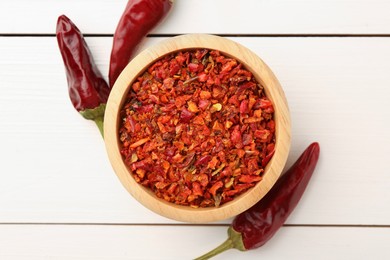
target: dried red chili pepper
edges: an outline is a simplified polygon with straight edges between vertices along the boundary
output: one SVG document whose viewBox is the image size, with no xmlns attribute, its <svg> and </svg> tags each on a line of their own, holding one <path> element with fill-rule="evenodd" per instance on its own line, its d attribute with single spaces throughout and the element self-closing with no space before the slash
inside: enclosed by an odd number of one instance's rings
<svg viewBox="0 0 390 260">
<path fill-rule="evenodd" d="M 221 246 L 196 259 L 199 260 L 208 259 L 226 250 L 233 248 L 243 251 L 257 248 L 265 244 L 277 231 L 284 223 L 299 201 L 303 194 L 313 173 L 319 157 L 320 148 L 318 143 L 312 143 L 302 154 L 295 163 L 280 179 L 264 198 L 254 206 L 237 216 L 228 230 L 229 237 Z"/>
<path fill-rule="evenodd" d="M 121 146 L 121 153 L 135 180 L 155 192 L 156 196 L 173 203 L 194 207 L 203 207 L 218 206 L 232 200 L 261 181 L 266 165 L 274 154 L 275 140 L 275 127 L 272 102 L 268 99 L 261 84 L 257 82 L 253 75 L 234 59 L 224 56 L 219 51 L 204 49 L 194 49 L 182 52 L 172 53 L 155 62 L 133 82 L 120 113 L 122 120 L 119 130 Z M 260 105 L 267 109 L 261 109 Z"/>
<path fill-rule="evenodd" d="M 63 14 L 58 18 L 56 30 L 56 36 L 65 67 L 68 85 L 69 96 L 74 107 L 84 118 L 95 121 L 102 135 L 103 135 L 103 122 L 105 107 L 109 94 L 110 90 L 106 82 L 95 64 L 88 47 L 81 32 L 71 20 Z"/>
<path fill-rule="evenodd" d="M 141 41 L 147 34 L 150 31 L 164 18 L 171 8 L 174 0 L 129 0 L 116 29 L 113 40 L 113 45 L 111 53 L 109 73 L 109 85 L 112 87 L 121 72 L 129 62 L 137 47 Z"/>
</svg>

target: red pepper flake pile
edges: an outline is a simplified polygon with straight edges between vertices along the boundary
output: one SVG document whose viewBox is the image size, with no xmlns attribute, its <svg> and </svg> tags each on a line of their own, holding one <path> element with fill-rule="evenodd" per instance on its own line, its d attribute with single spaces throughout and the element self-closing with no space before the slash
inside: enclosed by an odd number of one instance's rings
<svg viewBox="0 0 390 260">
<path fill-rule="evenodd" d="M 251 72 L 245 69 L 237 60 L 222 55 L 219 51 L 204 49 L 195 49 L 189 51 L 173 53 L 152 64 L 132 85 L 120 114 L 122 119 L 119 132 L 121 144 L 121 153 L 133 176 L 137 182 L 153 190 L 158 197 L 173 203 L 195 207 L 218 206 L 231 200 L 249 189 L 262 179 L 264 169 L 274 152 L 275 142 L 275 123 L 273 118 L 274 110 L 272 103 L 265 95 L 263 88 L 254 78 Z"/>
</svg>

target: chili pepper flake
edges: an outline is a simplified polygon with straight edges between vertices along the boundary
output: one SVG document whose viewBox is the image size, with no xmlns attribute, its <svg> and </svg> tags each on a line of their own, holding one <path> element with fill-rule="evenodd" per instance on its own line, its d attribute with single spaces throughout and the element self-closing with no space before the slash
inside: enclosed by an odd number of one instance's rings
<svg viewBox="0 0 390 260">
<path fill-rule="evenodd" d="M 135 148 L 142 145 L 143 144 L 149 141 L 151 139 L 147 137 L 148 138 L 145 138 L 141 139 L 130 145 L 130 148 Z"/>
<path fill-rule="evenodd" d="M 119 132 L 122 156 L 132 175 L 137 182 L 151 189 L 158 197 L 173 203 L 194 207 L 217 207 L 232 200 L 237 196 L 247 191 L 261 181 L 266 166 L 275 152 L 275 128 L 273 103 L 266 96 L 260 83 L 256 81 L 251 72 L 247 70 L 237 60 L 223 55 L 218 51 L 206 49 L 194 49 L 170 54 L 155 62 L 132 84 L 120 113 L 122 119 Z"/>
</svg>

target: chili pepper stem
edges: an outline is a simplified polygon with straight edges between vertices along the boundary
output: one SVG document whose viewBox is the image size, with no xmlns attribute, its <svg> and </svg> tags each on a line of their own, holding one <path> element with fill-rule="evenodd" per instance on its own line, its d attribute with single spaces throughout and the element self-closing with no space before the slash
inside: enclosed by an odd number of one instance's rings
<svg viewBox="0 0 390 260">
<path fill-rule="evenodd" d="M 92 120 L 94 121 L 99 129 L 102 136 L 104 139 L 104 129 L 103 131 L 104 116 L 106 105 L 105 103 L 101 103 L 98 107 L 91 109 L 86 109 L 82 111 L 79 111 L 79 112 L 85 119 Z"/>
<path fill-rule="evenodd" d="M 199 257 L 194 259 L 195 260 L 204 260 L 209 259 L 214 256 L 225 251 L 230 249 L 233 248 L 233 243 L 231 239 L 229 237 L 226 241 L 216 248 L 203 255 Z"/>
<path fill-rule="evenodd" d="M 232 227 L 229 227 L 228 232 L 228 239 L 219 246 L 205 254 L 199 257 L 194 259 L 195 260 L 204 260 L 209 259 L 212 257 L 225 251 L 233 248 L 237 249 L 241 251 L 246 251 L 245 247 L 243 243 L 242 237 L 240 233 L 235 231 Z"/>
<path fill-rule="evenodd" d="M 94 121 L 99 129 L 100 132 L 103 138 L 104 138 L 104 132 L 103 128 L 104 122 L 104 118 L 98 118 L 94 120 Z"/>
</svg>

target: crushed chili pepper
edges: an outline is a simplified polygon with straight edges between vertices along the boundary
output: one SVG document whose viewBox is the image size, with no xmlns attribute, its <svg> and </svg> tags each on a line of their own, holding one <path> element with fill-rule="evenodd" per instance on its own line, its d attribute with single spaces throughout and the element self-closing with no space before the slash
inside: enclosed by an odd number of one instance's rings
<svg viewBox="0 0 390 260">
<path fill-rule="evenodd" d="M 132 85 L 120 113 L 122 119 L 119 131 L 121 146 L 121 153 L 133 176 L 137 182 L 153 190 L 157 196 L 173 203 L 195 207 L 218 206 L 232 200 L 252 187 L 262 179 L 265 167 L 273 155 L 275 146 L 275 125 L 273 117 L 274 109 L 272 103 L 265 94 L 263 86 L 256 81 L 251 72 L 235 59 L 226 56 L 215 50 L 203 49 L 194 49 L 170 54 L 152 64 Z"/>
</svg>

